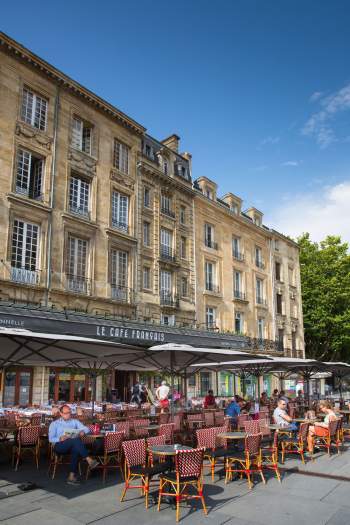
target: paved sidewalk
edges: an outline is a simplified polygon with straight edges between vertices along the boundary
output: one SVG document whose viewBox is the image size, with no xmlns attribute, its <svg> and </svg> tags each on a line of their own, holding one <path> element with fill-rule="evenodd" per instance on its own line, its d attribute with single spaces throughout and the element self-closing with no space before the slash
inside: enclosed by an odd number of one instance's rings
<svg viewBox="0 0 350 525">
<path fill-rule="evenodd" d="M 234 481 L 227 485 L 216 476 L 215 482 L 211 484 L 210 477 L 206 475 L 205 495 L 209 513 L 207 519 L 196 504 L 182 504 L 180 518 L 183 525 L 197 525 L 202 524 L 225 525 L 350 525 L 350 443 L 338 457 L 335 453 L 330 459 L 323 453 L 313 462 L 309 462 L 304 468 L 298 459 L 287 459 L 281 485 L 271 474 L 265 486 L 256 478 L 256 486 L 249 492 L 245 479 Z M 115 483 L 115 474 L 110 473 L 108 483 L 103 487 L 99 472 L 79 487 L 65 485 L 65 470 L 57 473 L 57 479 L 53 481 L 48 478 L 44 459 L 40 470 L 36 471 L 30 459 L 26 460 L 17 473 L 10 469 L 0 451 L 0 525 L 79 525 L 83 524 L 110 525 L 133 525 L 137 523 L 155 525 L 175 523 L 175 510 L 164 503 L 159 513 L 151 500 L 150 508 L 146 511 L 138 490 L 129 491 L 126 501 L 122 505 L 119 501 L 122 486 L 119 474 Z M 34 481 L 40 488 L 29 492 L 17 494 L 17 484 L 26 481 Z"/>
</svg>

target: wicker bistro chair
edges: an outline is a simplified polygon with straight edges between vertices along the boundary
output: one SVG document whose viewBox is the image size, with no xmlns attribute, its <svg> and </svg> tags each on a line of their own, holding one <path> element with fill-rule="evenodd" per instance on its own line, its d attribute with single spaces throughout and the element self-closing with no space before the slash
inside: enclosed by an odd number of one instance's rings
<svg viewBox="0 0 350 525">
<path fill-rule="evenodd" d="M 42 414 L 38 413 L 33 413 L 31 417 L 31 425 L 34 426 L 40 426 L 42 422 Z"/>
<path fill-rule="evenodd" d="M 215 426 L 222 426 L 224 423 L 225 415 L 224 410 L 218 410 L 214 412 L 214 420 Z"/>
<path fill-rule="evenodd" d="M 124 500 L 127 490 L 136 488 L 141 489 L 142 493 L 145 497 L 145 505 L 148 509 L 149 490 L 151 479 L 154 475 L 160 474 L 169 468 L 167 463 L 160 463 L 155 466 L 147 467 L 147 452 L 145 439 L 134 440 L 124 441 L 122 444 L 122 449 L 125 457 L 124 468 L 124 474 L 125 484 L 120 501 Z M 134 480 L 139 480 L 140 484 L 133 484 Z"/>
<path fill-rule="evenodd" d="M 148 437 L 149 433 L 149 432 L 145 427 L 149 426 L 150 424 L 150 420 L 145 418 L 141 418 L 143 419 L 135 419 L 131 422 L 135 436 L 139 439 Z"/>
<path fill-rule="evenodd" d="M 118 432 L 124 432 L 125 438 L 125 439 L 129 439 L 130 435 L 130 422 L 128 421 L 124 421 L 122 422 L 117 422 L 116 427 Z"/>
<path fill-rule="evenodd" d="M 261 443 L 262 437 L 261 432 L 257 434 L 248 434 L 245 439 L 245 450 L 242 452 L 236 451 L 231 455 L 226 457 L 225 470 L 226 475 L 225 478 L 225 483 L 232 479 L 232 474 L 235 473 L 245 474 L 247 476 L 249 488 L 251 489 L 253 485 L 252 480 L 253 473 L 259 473 L 264 484 L 266 483 L 263 472 L 262 465 L 262 458 Z M 238 463 L 238 467 L 234 466 Z"/>
<path fill-rule="evenodd" d="M 166 440 L 166 444 L 173 444 L 174 440 L 174 423 L 168 423 L 166 424 L 160 424 L 160 429 L 159 427 L 158 435 L 164 435 Z"/>
<path fill-rule="evenodd" d="M 170 414 L 168 413 L 160 413 L 158 419 L 159 424 L 161 425 L 169 423 L 170 418 Z"/>
<path fill-rule="evenodd" d="M 205 427 L 209 428 L 215 426 L 215 413 L 212 411 L 204 411 L 204 415 Z"/>
<path fill-rule="evenodd" d="M 281 478 L 278 466 L 278 432 L 275 432 L 272 443 L 266 445 L 262 444 L 262 463 L 263 469 L 275 471 L 278 481 L 281 482 Z"/>
<path fill-rule="evenodd" d="M 243 425 L 244 431 L 248 434 L 258 434 L 260 431 L 260 427 L 259 420 L 246 420 L 248 421 L 243 421 Z"/>
<path fill-rule="evenodd" d="M 152 453 L 151 448 L 152 446 L 165 445 L 166 443 L 166 438 L 165 433 L 161 435 L 149 437 L 146 440 L 147 449 L 148 455 L 148 465 L 152 467 L 154 464 L 154 457 Z M 165 458 L 160 457 L 159 461 L 163 460 Z"/>
<path fill-rule="evenodd" d="M 219 465 L 224 466 L 225 464 L 224 458 L 229 455 L 233 455 L 231 450 L 227 449 L 227 441 L 221 441 L 217 437 L 218 434 L 225 431 L 224 427 L 212 427 L 207 429 L 200 429 L 196 431 L 197 445 L 198 448 L 204 448 L 204 460 L 208 460 L 210 464 L 203 463 L 203 468 L 209 468 L 211 472 L 211 478 L 214 482 L 215 471 L 215 467 Z M 220 463 L 220 458 L 222 459 Z"/>
<path fill-rule="evenodd" d="M 17 438 L 13 447 L 13 455 L 12 462 L 15 469 L 17 471 L 20 459 L 25 452 L 29 452 L 33 454 L 36 462 L 37 469 L 39 469 L 40 445 L 41 430 L 41 426 L 28 426 L 19 428 Z"/>
<path fill-rule="evenodd" d="M 249 414 L 239 414 L 237 417 L 237 430 L 243 430 L 244 428 L 244 422 L 249 420 Z"/>
<path fill-rule="evenodd" d="M 279 441 L 281 448 L 281 460 L 282 464 L 284 463 L 285 455 L 289 453 L 299 454 L 303 463 L 305 464 L 304 454 L 306 450 L 306 446 L 309 424 L 308 422 L 305 423 L 301 423 L 298 434 L 294 437 L 287 434 L 280 435 Z"/>
<path fill-rule="evenodd" d="M 339 448 L 340 444 L 337 436 L 338 426 L 338 419 L 330 421 L 328 427 L 326 436 L 313 436 L 313 449 L 315 444 L 320 448 L 324 448 L 327 450 L 328 456 L 330 456 L 332 443 L 337 449 L 337 453 L 339 454 Z"/>
<path fill-rule="evenodd" d="M 158 511 L 160 510 L 161 500 L 163 496 L 175 496 L 176 500 L 176 521 L 179 522 L 180 505 L 180 501 L 184 499 L 200 499 L 202 503 L 204 513 L 207 514 L 207 511 L 203 494 L 203 475 L 202 477 L 204 448 L 199 448 L 191 450 L 180 450 L 176 451 L 175 460 L 175 471 L 160 475 L 158 503 Z M 196 494 L 189 493 L 187 489 L 191 488 L 197 490 Z"/>
<path fill-rule="evenodd" d="M 102 470 L 102 479 L 103 483 L 105 483 L 107 472 L 108 470 L 113 469 L 120 468 L 122 476 L 123 475 L 121 455 L 121 446 L 125 436 L 123 432 L 117 432 L 109 432 L 105 435 L 103 439 L 104 443 L 103 451 L 103 455 L 95 455 L 95 456 L 101 464 L 97 466 L 97 470 Z M 91 471 L 89 465 L 86 472 L 86 478 L 87 480 Z M 88 435 L 85 437 L 89 437 Z"/>
</svg>

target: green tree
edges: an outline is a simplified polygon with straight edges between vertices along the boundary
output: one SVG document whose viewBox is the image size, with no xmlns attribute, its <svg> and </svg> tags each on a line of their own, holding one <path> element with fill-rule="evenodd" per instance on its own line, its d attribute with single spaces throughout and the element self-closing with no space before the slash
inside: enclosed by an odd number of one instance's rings
<svg viewBox="0 0 350 525">
<path fill-rule="evenodd" d="M 329 236 L 320 243 L 312 242 L 308 233 L 299 237 L 301 278 L 305 339 L 306 357 L 327 361 L 337 361 L 341 360 L 350 362 L 350 262 L 349 247 L 347 243 L 342 243 L 341 238 L 337 236 Z"/>
</svg>

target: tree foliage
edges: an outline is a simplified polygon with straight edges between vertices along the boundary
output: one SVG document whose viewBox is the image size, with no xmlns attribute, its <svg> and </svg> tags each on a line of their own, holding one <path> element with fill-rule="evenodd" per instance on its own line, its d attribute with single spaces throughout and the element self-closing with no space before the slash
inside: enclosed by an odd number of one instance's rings
<svg viewBox="0 0 350 525">
<path fill-rule="evenodd" d="M 348 243 L 342 243 L 341 238 L 337 236 L 329 236 L 323 241 L 319 243 L 311 241 L 309 234 L 305 234 L 297 240 L 300 247 L 300 265 L 305 337 L 306 357 L 315 358 L 326 361 L 343 361 L 350 362 L 350 260 Z"/>
</svg>

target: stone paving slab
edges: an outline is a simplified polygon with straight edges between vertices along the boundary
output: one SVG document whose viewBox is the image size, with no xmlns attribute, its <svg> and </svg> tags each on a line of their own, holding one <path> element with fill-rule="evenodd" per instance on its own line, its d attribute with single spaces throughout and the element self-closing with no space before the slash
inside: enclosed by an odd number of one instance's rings
<svg viewBox="0 0 350 525">
<path fill-rule="evenodd" d="M 332 476 L 350 476 L 350 446 L 340 456 L 334 455 L 329 458 L 323 454 L 319 454 L 317 460 L 303 466 L 300 460 L 293 457 L 287 460 L 285 466 L 288 470 L 284 475 L 280 485 L 272 472 L 267 475 L 268 481 L 265 486 L 257 477 L 255 487 L 250 491 L 246 479 L 237 480 L 225 485 L 223 479 L 215 478 L 215 483 L 211 482 L 210 476 L 205 476 L 205 495 L 209 516 L 205 517 L 198 502 L 181 505 L 181 523 L 185 525 L 200 525 L 204 524 L 221 525 L 350 525 L 350 482 L 332 478 Z M 44 461 L 39 472 L 34 468 L 32 463 L 24 461 L 17 473 L 0 460 L 0 493 L 13 493 L 17 490 L 17 484 L 29 480 L 35 482 L 41 488 L 0 500 L 0 524 L 18 525 L 129 525 L 140 523 L 144 525 L 160 525 L 175 524 L 175 508 L 163 502 L 160 513 L 151 499 L 149 511 L 145 511 L 144 502 L 138 490 L 128 491 L 126 502 L 119 503 L 123 483 L 114 473 L 109 476 L 107 484 L 103 486 L 99 472 L 94 475 L 79 487 L 68 486 L 65 482 L 66 472 L 62 468 L 54 481 L 48 478 Z M 296 467 L 310 476 L 293 471 Z M 330 477 L 318 477 L 319 473 Z"/>
</svg>

